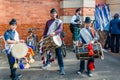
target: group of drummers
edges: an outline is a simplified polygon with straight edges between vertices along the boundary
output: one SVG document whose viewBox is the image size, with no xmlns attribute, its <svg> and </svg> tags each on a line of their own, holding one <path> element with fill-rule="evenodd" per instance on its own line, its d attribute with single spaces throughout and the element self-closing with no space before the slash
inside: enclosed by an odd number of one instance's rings
<svg viewBox="0 0 120 80">
<path fill-rule="evenodd" d="M 18 65 L 21 69 L 25 68 L 29 68 L 29 63 L 33 63 L 34 61 L 35 60 L 31 57 L 34 56 L 34 53 L 31 47 L 29 46 L 27 46 L 27 48 L 22 47 L 23 49 L 21 49 L 17 50 L 18 52 L 15 52 L 13 47 L 16 45 L 16 47 L 14 48 L 18 49 L 19 47 L 20 46 L 15 44 L 25 44 L 24 43 L 26 42 L 23 40 L 21 40 L 20 41 L 18 32 L 16 30 L 17 26 L 17 22 L 16 19 L 12 19 L 9 23 L 9 29 L 4 33 L 5 47 L 11 72 L 10 78 L 11 76 L 12 80 L 19 80 L 22 75 L 17 73 L 17 71 Z M 95 68 L 94 61 L 94 53 L 92 44 L 93 45 L 97 40 L 98 42 L 99 37 L 97 33 L 91 25 L 91 21 L 90 17 L 86 17 L 85 19 L 85 23 L 84 28 L 80 29 L 81 19 L 80 14 L 81 16 L 81 8 L 77 8 L 76 11 L 75 15 L 73 16 L 71 20 L 70 29 L 72 33 L 73 39 L 74 52 L 77 53 L 76 47 L 81 46 L 84 44 L 87 44 L 88 52 L 88 56 L 90 57 L 87 61 L 87 68 L 88 76 L 92 77 L 93 76 L 92 72 Z M 46 24 L 43 35 L 43 39 L 47 37 L 45 36 L 54 37 L 55 35 L 60 36 L 61 33 L 63 29 L 63 22 L 59 19 L 58 18 L 58 14 L 57 12 L 54 8 L 50 10 L 50 15 L 51 19 L 46 22 Z M 65 75 L 64 64 L 62 56 L 61 47 L 61 45 L 57 46 L 59 47 L 54 48 L 58 61 L 59 69 L 61 75 Z M 46 54 L 49 54 L 45 60 L 45 58 L 43 55 L 41 59 L 45 61 L 44 62 L 43 68 L 47 68 L 50 67 L 51 62 L 51 58 L 52 54 L 51 53 L 51 49 L 47 51 L 48 53 Z M 84 73 L 85 67 L 85 60 L 80 60 L 80 68 L 77 73 L 80 74 Z M 25 50 L 27 51 L 27 54 L 22 55 L 21 53 L 16 56 L 16 54 L 20 51 L 24 49 Z M 24 57 L 22 59 L 25 59 L 26 65 L 25 64 L 24 66 L 22 61 L 20 56 Z M 41 52 L 41 56 L 42 55 L 44 54 L 42 50 Z M 45 48 L 40 48 L 43 50 Z M 44 45 L 43 43 L 42 45 Z M 54 59 L 53 57 L 52 59 Z M 19 64 L 17 64 L 18 62 Z"/>
</svg>

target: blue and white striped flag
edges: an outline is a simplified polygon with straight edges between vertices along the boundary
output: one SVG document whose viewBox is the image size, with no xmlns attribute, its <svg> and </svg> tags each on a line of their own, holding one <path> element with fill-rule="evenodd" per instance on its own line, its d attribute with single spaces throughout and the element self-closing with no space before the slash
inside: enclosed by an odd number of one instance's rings
<svg viewBox="0 0 120 80">
<path fill-rule="evenodd" d="M 109 5 L 103 5 L 105 6 L 101 5 L 100 6 L 96 6 L 95 9 L 95 23 L 96 21 L 95 25 L 95 29 L 100 30 L 101 30 L 101 31 L 105 29 L 106 26 L 110 20 L 110 12 Z"/>
<path fill-rule="evenodd" d="M 102 19 L 100 13 L 99 7 L 97 5 L 95 8 L 95 29 L 98 30 L 102 30 L 100 29 L 104 26 L 101 24 L 103 24 Z"/>
</svg>

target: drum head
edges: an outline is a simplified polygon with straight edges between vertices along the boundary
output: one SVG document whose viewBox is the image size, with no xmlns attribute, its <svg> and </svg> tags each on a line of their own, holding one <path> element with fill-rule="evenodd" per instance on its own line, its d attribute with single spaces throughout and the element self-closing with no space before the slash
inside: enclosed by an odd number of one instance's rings
<svg viewBox="0 0 120 80">
<path fill-rule="evenodd" d="M 54 41 L 56 45 L 60 47 L 62 44 L 62 43 L 61 39 L 59 35 L 55 35 L 54 37 L 53 35 L 53 41 Z"/>
<path fill-rule="evenodd" d="M 17 43 L 19 44 L 14 44 L 12 48 L 12 54 L 15 58 L 19 59 L 25 57 L 28 51 L 28 48 L 26 44 L 24 43 Z"/>
</svg>

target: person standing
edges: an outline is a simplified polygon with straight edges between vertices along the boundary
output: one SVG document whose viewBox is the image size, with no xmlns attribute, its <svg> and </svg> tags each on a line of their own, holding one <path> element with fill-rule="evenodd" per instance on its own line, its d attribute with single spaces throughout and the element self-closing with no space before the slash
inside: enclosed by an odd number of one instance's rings
<svg viewBox="0 0 120 80">
<path fill-rule="evenodd" d="M 73 52 L 77 51 L 76 50 L 76 46 L 78 45 L 79 37 L 80 28 L 81 20 L 81 16 L 80 18 L 81 12 L 81 8 L 77 8 L 79 9 L 76 9 L 74 17 L 73 15 L 70 22 L 70 30 L 72 34 L 73 44 L 73 49 L 74 47 Z"/>
<path fill-rule="evenodd" d="M 90 47 L 93 45 L 91 44 L 94 44 L 99 38 L 99 37 L 96 31 L 92 29 L 94 28 L 92 27 L 91 26 L 91 21 L 90 17 L 86 17 L 85 20 L 85 27 L 81 29 L 80 33 L 79 44 L 87 44 L 89 48 Z M 92 71 L 93 69 L 94 71 L 94 56 L 93 58 L 94 53 L 91 53 L 87 54 L 91 57 L 88 61 L 87 59 L 87 70 L 88 76 L 92 77 L 93 76 Z M 80 68 L 78 72 L 76 73 L 81 74 L 84 72 L 85 68 L 85 60 L 80 60 Z"/>
<path fill-rule="evenodd" d="M 13 45 L 18 43 L 19 42 L 26 42 L 23 40 L 19 40 L 19 35 L 17 31 L 16 32 L 17 24 L 16 19 L 12 19 L 9 23 L 10 27 L 4 34 L 5 44 L 5 48 L 8 60 L 11 72 L 10 78 L 11 76 L 12 80 L 19 80 L 19 79 L 22 75 L 21 74 L 17 74 L 17 70 L 18 69 L 14 68 L 15 59 L 12 55 L 11 50 Z"/>
<path fill-rule="evenodd" d="M 59 18 L 58 20 L 58 15 L 56 10 L 54 8 L 50 10 L 50 15 L 51 19 L 46 22 L 45 30 L 44 31 L 43 36 L 49 36 L 53 37 L 55 35 L 59 35 L 60 36 L 61 31 L 62 33 L 63 28 L 63 24 L 61 20 Z M 64 67 L 63 59 L 61 49 L 61 47 L 59 47 L 55 49 L 56 54 L 58 59 L 58 63 L 60 70 L 60 74 L 63 75 L 65 74 Z M 50 65 L 50 59 L 47 59 L 46 64 L 42 67 L 49 67 Z"/>
<path fill-rule="evenodd" d="M 111 52 L 115 53 L 119 53 L 120 41 L 120 23 L 119 14 L 117 12 L 114 16 L 114 19 L 111 20 L 110 23 L 109 31 L 111 35 L 111 39 L 110 37 L 111 41 Z"/>
</svg>

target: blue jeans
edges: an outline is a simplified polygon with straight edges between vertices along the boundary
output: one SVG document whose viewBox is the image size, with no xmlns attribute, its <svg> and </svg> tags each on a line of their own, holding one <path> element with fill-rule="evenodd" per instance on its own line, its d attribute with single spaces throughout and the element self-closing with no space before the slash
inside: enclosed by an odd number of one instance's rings
<svg viewBox="0 0 120 80">
<path fill-rule="evenodd" d="M 59 47 L 55 49 L 56 55 L 58 59 L 58 63 L 59 67 L 64 67 L 63 59 L 62 54 L 61 47 Z M 49 55 L 46 62 L 46 66 L 48 64 L 50 64 L 50 59 L 51 55 Z"/>
</svg>

